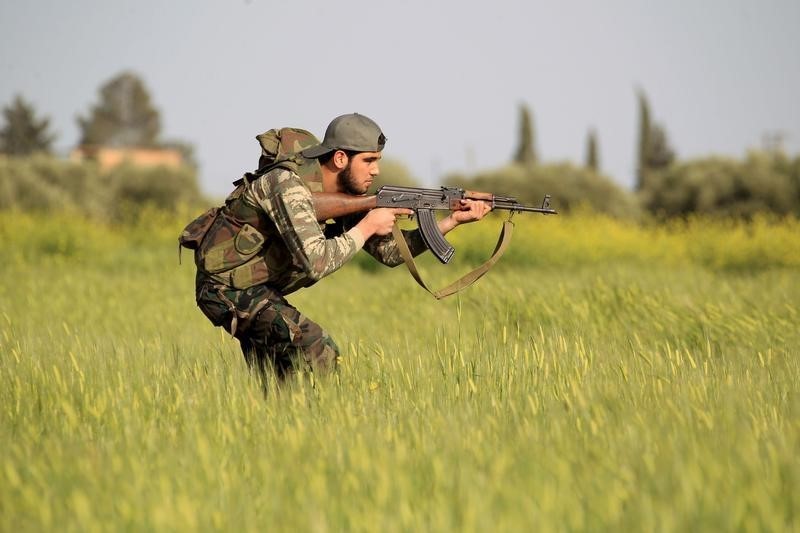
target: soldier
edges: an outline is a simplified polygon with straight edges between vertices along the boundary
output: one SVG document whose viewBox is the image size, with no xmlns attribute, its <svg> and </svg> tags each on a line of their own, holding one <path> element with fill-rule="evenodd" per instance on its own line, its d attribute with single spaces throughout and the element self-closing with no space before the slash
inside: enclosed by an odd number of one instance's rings
<svg viewBox="0 0 800 533">
<path fill-rule="evenodd" d="M 284 298 L 290 293 L 311 285 L 340 268 L 362 248 L 383 264 L 395 266 L 403 262 L 391 233 L 397 216 L 412 213 L 409 209 L 377 208 L 366 213 L 342 218 L 321 226 L 316 219 L 312 201 L 312 191 L 339 192 L 354 195 L 364 195 L 379 172 L 379 164 L 386 139 L 377 123 L 362 114 L 348 114 L 337 117 L 329 125 L 321 144 L 308 132 L 294 129 L 272 130 L 258 137 L 263 149 L 261 170 L 246 175 L 235 183 L 237 187 L 219 210 L 213 212 L 213 219 L 198 238 L 195 258 L 198 266 L 196 293 L 198 306 L 214 325 L 228 328 L 239 341 L 248 364 L 263 371 L 271 366 L 280 381 L 299 366 L 322 374 L 336 368 L 339 351 L 333 340 L 320 326 L 303 315 Z M 437 223 L 443 235 L 459 224 L 479 220 L 491 209 L 483 202 L 468 202 L 467 209 L 453 212 Z M 412 254 L 417 255 L 426 249 L 418 230 L 404 232 Z"/>
</svg>

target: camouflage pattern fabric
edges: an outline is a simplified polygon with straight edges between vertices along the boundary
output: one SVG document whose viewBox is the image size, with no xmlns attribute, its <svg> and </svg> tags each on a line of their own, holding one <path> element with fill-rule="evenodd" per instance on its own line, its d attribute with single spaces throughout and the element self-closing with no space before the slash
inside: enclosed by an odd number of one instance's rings
<svg viewBox="0 0 800 533">
<path fill-rule="evenodd" d="M 280 168 L 269 172 L 250 184 L 243 194 L 243 202 L 260 208 L 268 219 L 261 231 L 267 235 L 267 241 L 263 253 L 264 261 L 270 270 L 269 283 L 285 295 L 312 284 L 337 270 L 353 257 L 358 250 L 357 242 L 349 235 L 343 234 L 326 239 L 321 226 L 317 221 L 312 202 L 311 192 L 304 182 L 293 172 Z"/>
<path fill-rule="evenodd" d="M 393 236 L 391 234 L 384 236 L 373 236 L 365 242 L 363 249 L 375 259 L 386 266 L 393 267 L 403 264 L 403 259 Z M 345 216 L 326 225 L 324 231 L 327 236 L 334 236 L 345 232 L 357 224 L 363 215 Z M 413 230 L 401 230 L 411 252 L 414 257 L 426 251 L 427 247 L 418 228 Z"/>
<path fill-rule="evenodd" d="M 214 325 L 226 328 L 239 340 L 246 360 L 250 366 L 261 371 L 272 368 L 280 380 L 299 366 L 320 373 L 330 372 L 336 367 L 339 351 L 331 337 L 317 324 L 303 315 L 286 301 L 284 296 L 302 287 L 308 286 L 342 266 L 358 251 L 357 242 L 347 234 L 326 239 L 314 213 L 310 190 L 295 173 L 283 168 L 275 168 L 246 185 L 242 194 L 225 206 L 203 242 L 203 253 L 198 253 L 197 304 Z M 254 273 L 251 279 L 243 281 L 236 276 L 241 272 Z M 250 231 L 251 226 L 257 229 L 261 238 Z"/>
<path fill-rule="evenodd" d="M 214 274 L 231 270 L 247 262 L 261 250 L 265 241 L 264 236 L 256 229 L 248 224 L 232 224 L 229 218 L 225 216 L 218 216 L 207 233 L 208 237 L 204 242 L 201 251 L 203 262 L 202 267 L 206 272 Z"/>
<path fill-rule="evenodd" d="M 340 268 L 356 254 L 360 244 L 346 232 L 364 215 L 344 218 L 331 225 L 317 223 L 311 193 L 322 190 L 321 174 L 317 160 L 306 160 L 293 152 L 317 142 L 306 130 L 284 129 L 267 131 L 258 137 L 262 150 L 263 171 L 247 174 L 235 182 L 236 188 L 218 212 L 210 211 L 189 225 L 181 237 L 186 243 L 195 245 L 195 259 L 198 269 L 196 288 L 197 305 L 214 325 L 225 328 L 239 340 L 248 364 L 261 370 L 271 367 L 283 378 L 298 365 L 320 372 L 329 372 L 335 368 L 339 352 L 331 337 L 317 324 L 305 317 L 285 300 L 285 296 L 301 288 L 309 286 Z M 392 236 L 369 238 L 364 245 L 365 250 L 382 263 L 393 267 L 403 262 Z M 418 230 L 405 234 L 414 255 L 426 250 Z"/>
<path fill-rule="evenodd" d="M 269 283 L 276 287 L 285 295 L 312 284 L 337 270 L 353 257 L 358 250 L 355 241 L 346 232 L 360 221 L 363 215 L 344 217 L 331 225 L 321 225 L 317 222 L 310 189 L 295 173 L 284 169 L 277 169 L 269 172 L 250 184 L 243 194 L 243 201 L 248 204 L 258 205 L 268 217 L 271 223 L 261 231 L 277 235 L 275 239 L 268 237 L 264 252 L 265 261 L 270 271 Z M 393 237 L 388 235 L 370 237 L 363 248 L 378 261 L 392 267 L 400 265 L 403 261 Z M 419 231 L 403 231 L 413 255 L 421 253 L 427 249 Z"/>
<path fill-rule="evenodd" d="M 310 370 L 318 374 L 325 374 L 335 370 L 339 354 L 338 348 L 330 336 L 317 324 L 303 315 L 274 290 L 264 285 L 255 286 L 245 290 L 237 290 L 216 284 L 209 278 L 199 274 L 197 282 L 197 305 L 214 325 L 228 328 L 232 322 L 236 325 L 234 335 L 239 340 L 247 363 L 253 368 L 263 372 L 272 369 L 281 381 L 298 369 Z"/>
<path fill-rule="evenodd" d="M 306 130 L 295 128 L 270 129 L 256 137 L 262 150 L 259 160 L 259 169 L 263 169 L 282 161 L 290 161 L 294 164 L 292 170 L 308 185 L 318 185 L 321 192 L 322 174 L 317 159 L 307 159 L 301 155 L 302 150 L 318 144 L 318 139 L 312 134 Z M 318 190 L 313 186 L 311 190 Z"/>
</svg>

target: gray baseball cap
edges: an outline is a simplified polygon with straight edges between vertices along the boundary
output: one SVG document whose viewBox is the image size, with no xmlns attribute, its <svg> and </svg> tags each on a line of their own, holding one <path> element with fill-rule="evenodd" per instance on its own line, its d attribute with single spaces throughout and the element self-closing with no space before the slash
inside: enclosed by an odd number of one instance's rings
<svg viewBox="0 0 800 533">
<path fill-rule="evenodd" d="M 376 122 L 366 116 L 355 113 L 337 116 L 331 121 L 326 130 L 322 143 L 305 149 L 301 153 L 304 157 L 312 159 L 320 157 L 335 150 L 346 150 L 360 152 L 379 152 L 383 150 L 387 139 Z"/>
</svg>

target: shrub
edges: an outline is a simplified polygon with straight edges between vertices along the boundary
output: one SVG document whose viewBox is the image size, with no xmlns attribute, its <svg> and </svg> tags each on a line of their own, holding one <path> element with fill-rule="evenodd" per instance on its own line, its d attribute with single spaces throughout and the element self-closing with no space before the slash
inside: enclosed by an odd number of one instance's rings
<svg viewBox="0 0 800 533">
<path fill-rule="evenodd" d="M 200 205 L 203 201 L 194 169 L 183 167 L 177 169 L 162 167 L 143 168 L 126 164 L 115 168 L 107 175 L 111 194 L 111 202 L 114 207 L 113 218 L 117 220 L 125 220 L 131 217 L 136 218 L 136 212 L 145 206 L 167 211 L 174 211 L 178 206 L 189 205 Z"/>
<path fill-rule="evenodd" d="M 712 157 L 693 160 L 674 165 L 657 173 L 640 192 L 642 204 L 649 211 L 662 217 L 685 216 L 691 213 L 698 214 L 751 218 L 758 213 L 773 213 L 781 215 L 800 213 L 799 158 L 792 160 L 783 155 L 752 151 L 744 161 L 721 157 Z"/>
<path fill-rule="evenodd" d="M 515 197 L 522 203 L 539 206 L 545 193 L 552 196 L 552 206 L 560 212 L 567 212 L 582 207 L 587 207 L 596 212 L 603 213 L 622 218 L 636 218 L 639 214 L 638 204 L 634 196 L 617 185 L 609 178 L 592 170 L 566 163 L 529 166 L 511 165 L 485 173 L 480 173 L 471 178 L 452 174 L 446 179 L 446 183 L 472 189 L 492 192 L 496 194 Z"/>
<path fill-rule="evenodd" d="M 93 219 L 124 220 L 145 205 L 161 210 L 174 211 L 180 206 L 199 206 L 204 203 L 198 184 L 195 170 L 189 166 L 176 169 L 165 167 L 144 168 L 125 165 L 118 167 L 107 173 L 101 173 L 96 163 L 66 161 L 43 155 L 29 157 L 0 158 L 0 209 L 13 209 L 32 212 L 77 212 Z"/>
<path fill-rule="evenodd" d="M 380 173 L 371 187 L 372 192 L 383 185 L 405 186 L 412 187 L 418 187 L 419 183 L 404 164 L 397 160 L 391 159 L 385 159 L 380 162 Z"/>
</svg>

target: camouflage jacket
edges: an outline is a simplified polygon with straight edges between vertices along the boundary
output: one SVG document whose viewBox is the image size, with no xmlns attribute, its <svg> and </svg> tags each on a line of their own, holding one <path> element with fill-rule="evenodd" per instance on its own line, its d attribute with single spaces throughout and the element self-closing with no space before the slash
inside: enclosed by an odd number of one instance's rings
<svg viewBox="0 0 800 533">
<path fill-rule="evenodd" d="M 349 232 L 364 215 L 358 215 L 337 219 L 331 224 L 317 223 L 312 201 L 311 190 L 322 190 L 319 182 L 305 182 L 295 173 L 285 168 L 276 168 L 246 183 L 231 195 L 222 210 L 227 215 L 251 225 L 264 237 L 264 242 L 256 256 L 244 268 L 247 274 L 235 283 L 232 276 L 225 284 L 238 289 L 243 289 L 254 284 L 265 283 L 284 295 L 309 286 L 340 268 L 362 248 L 383 264 L 393 266 L 401 264 L 402 259 L 392 236 L 373 236 L 365 242 L 360 241 L 360 232 Z M 427 249 L 418 230 L 403 232 L 414 256 Z M 199 272 L 198 283 L 206 281 L 207 273 Z M 215 276 L 218 283 L 223 276 Z"/>
</svg>

